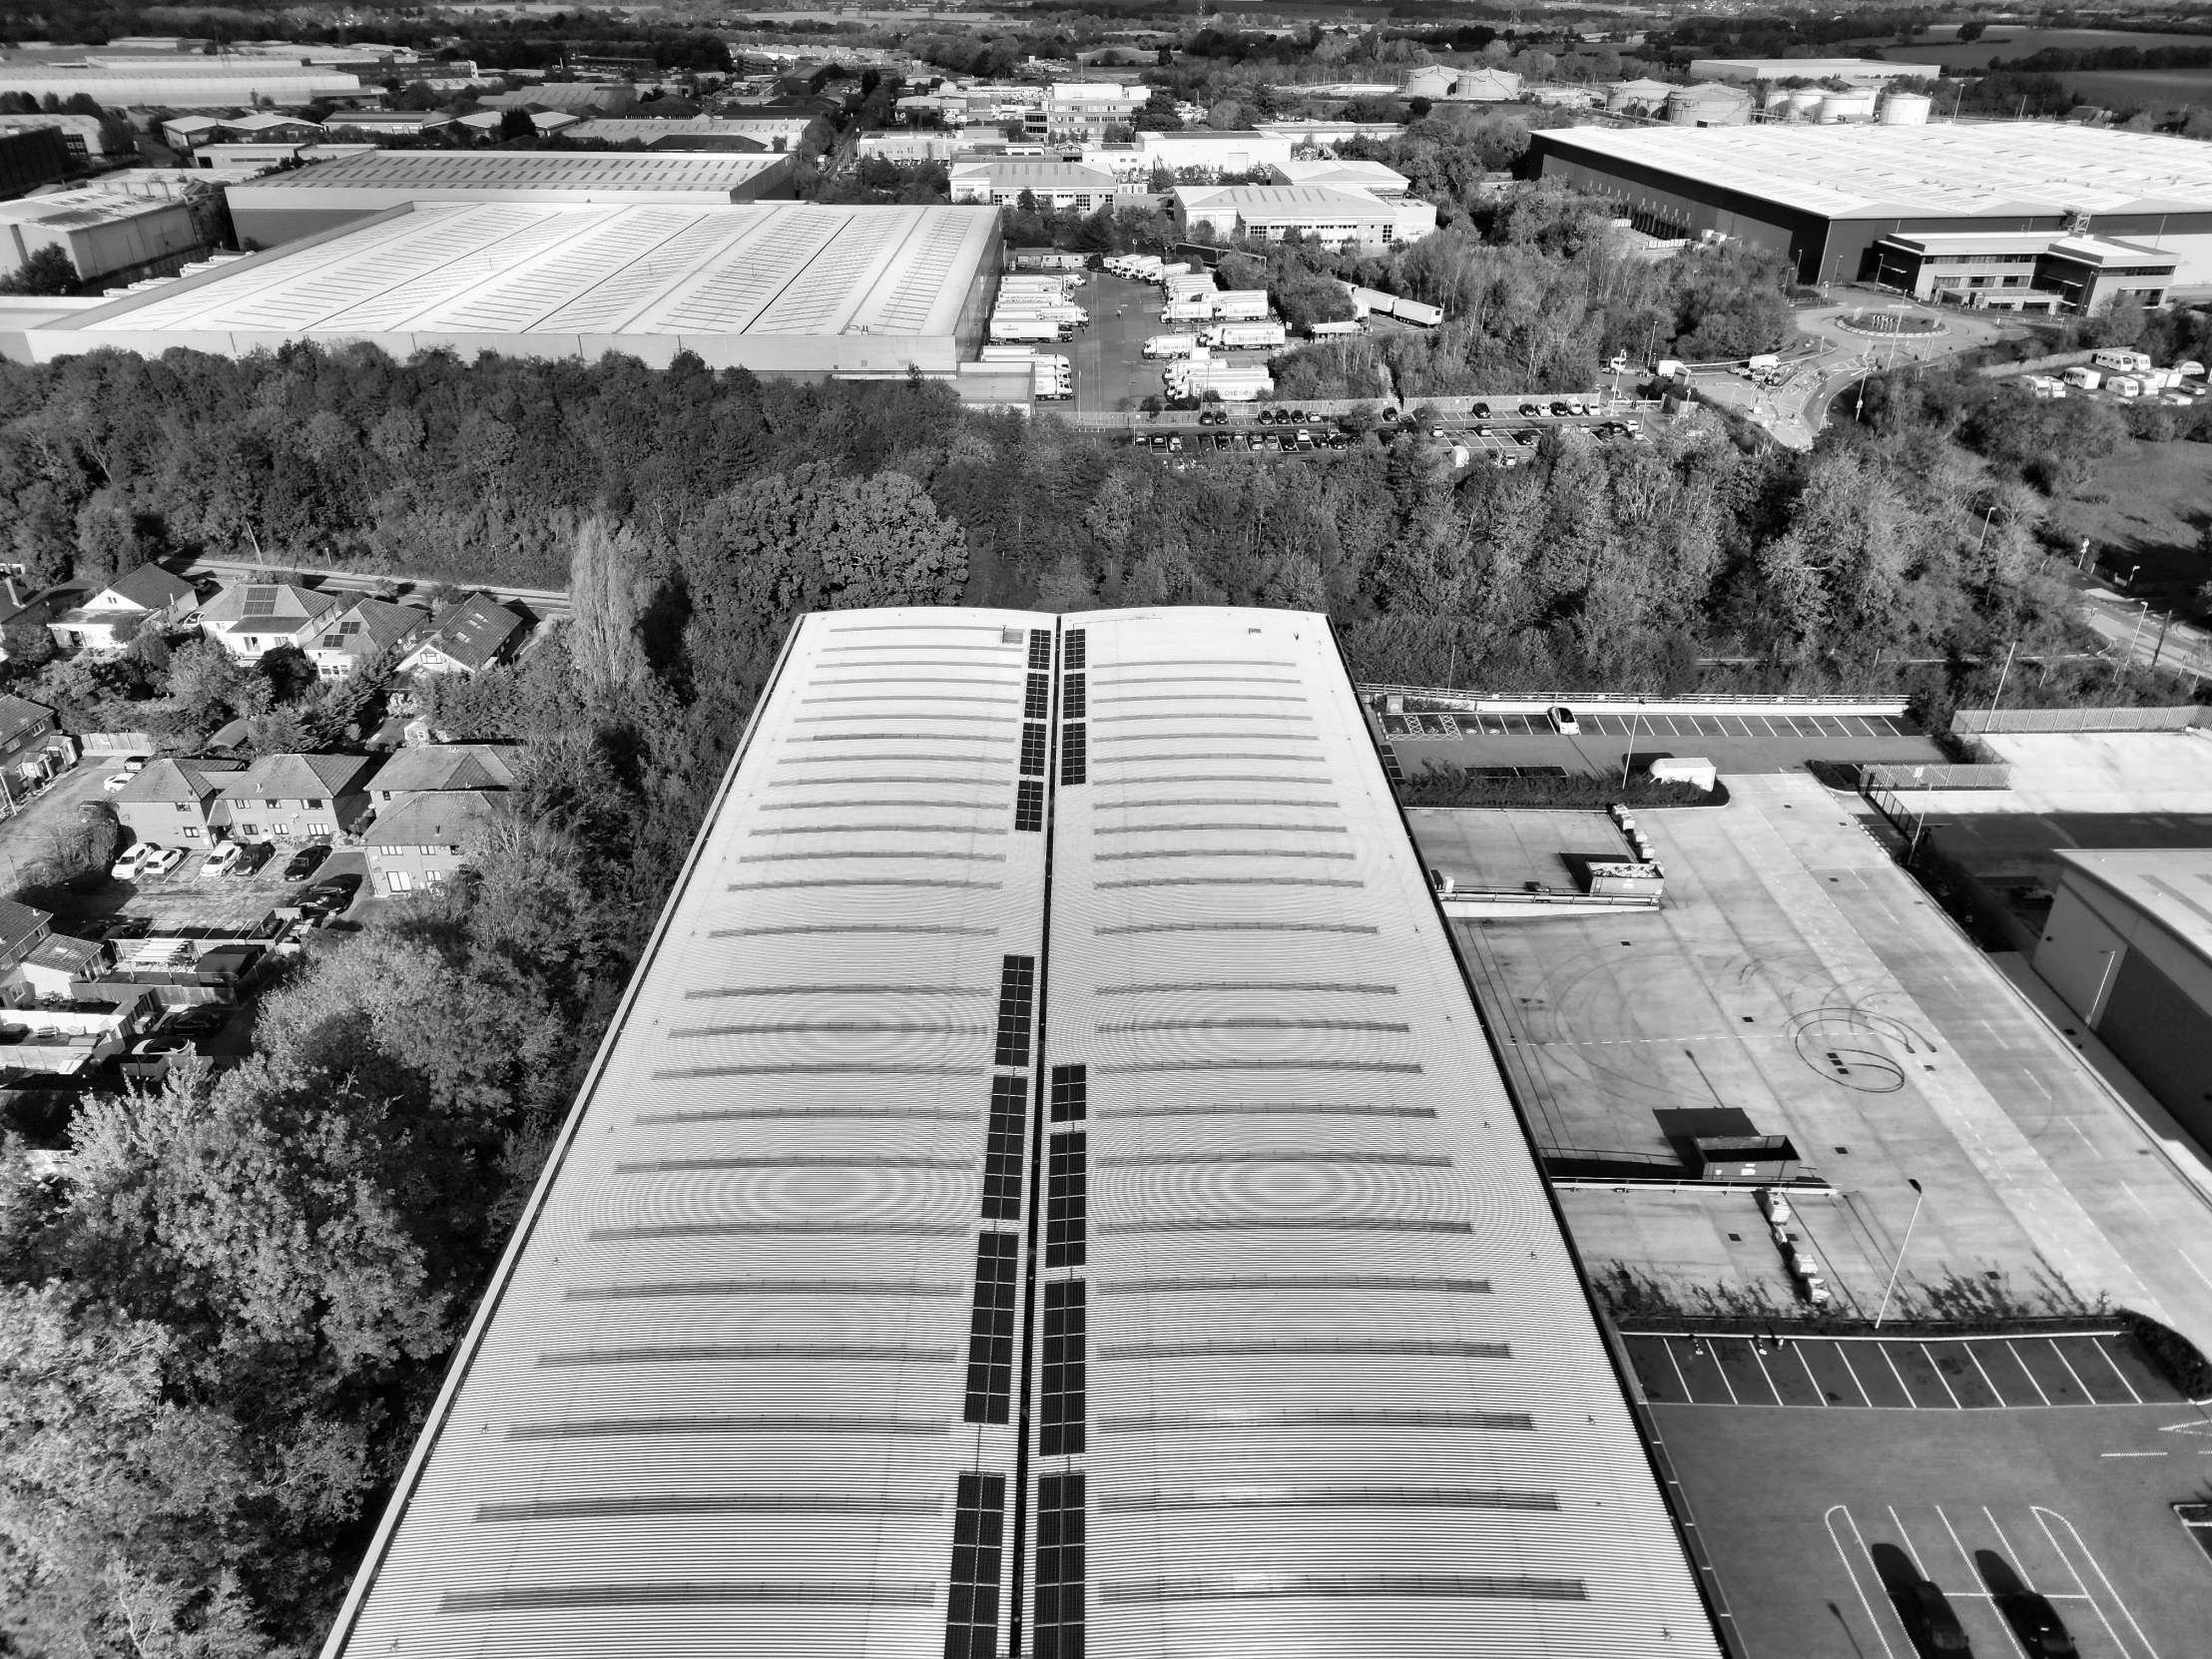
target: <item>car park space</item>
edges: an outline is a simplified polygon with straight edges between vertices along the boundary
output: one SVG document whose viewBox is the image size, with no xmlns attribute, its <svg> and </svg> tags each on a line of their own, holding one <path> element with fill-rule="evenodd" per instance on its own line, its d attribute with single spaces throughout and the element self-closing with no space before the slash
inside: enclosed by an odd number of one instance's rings
<svg viewBox="0 0 2212 1659">
<path fill-rule="evenodd" d="M 1662 1403 L 1880 1409 L 1960 1410 L 2179 1402 L 2181 1395 L 2157 1373 L 2132 1338 L 2117 1330 L 2054 1337 L 1997 1336 L 1948 1339 L 1740 1335 L 1681 1333 L 1630 1334 L 1623 1339 L 1634 1370 L 1648 1397 Z"/>
<path fill-rule="evenodd" d="M 1582 733 L 1604 737 L 1876 739 L 1919 736 L 1919 729 L 1902 716 L 1842 714 L 1681 713 L 1643 714 L 1609 709 L 1594 711 L 1584 707 L 1572 711 Z M 1478 710 L 1380 716 L 1382 732 L 1392 738 L 1492 736 L 1550 736 L 1554 728 L 1541 712 Z"/>
</svg>

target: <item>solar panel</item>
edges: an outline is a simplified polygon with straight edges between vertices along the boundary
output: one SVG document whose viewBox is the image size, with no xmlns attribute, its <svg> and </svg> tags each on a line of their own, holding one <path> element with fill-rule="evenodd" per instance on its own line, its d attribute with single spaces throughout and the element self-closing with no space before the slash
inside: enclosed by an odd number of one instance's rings
<svg viewBox="0 0 2212 1659">
<path fill-rule="evenodd" d="M 249 587 L 246 591 L 243 614 L 247 618 L 268 618 L 276 615 L 277 589 L 274 587 Z"/>
</svg>

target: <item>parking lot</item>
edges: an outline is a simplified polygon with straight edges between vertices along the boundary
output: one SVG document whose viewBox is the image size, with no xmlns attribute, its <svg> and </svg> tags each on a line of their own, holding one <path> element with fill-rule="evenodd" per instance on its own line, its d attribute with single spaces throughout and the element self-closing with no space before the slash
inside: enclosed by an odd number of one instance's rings
<svg viewBox="0 0 2212 1659">
<path fill-rule="evenodd" d="M 1902 716 L 1859 715 L 1726 713 L 1665 715 L 1579 709 L 1574 711 L 1581 733 L 1607 737 L 1744 738 L 1796 737 L 1812 739 L 1918 737 L 1921 729 Z M 1466 736 L 1551 736 L 1554 730 L 1542 712 L 1484 711 L 1380 716 L 1384 735 L 1397 740 L 1454 739 Z"/>
<path fill-rule="evenodd" d="M 195 849 L 176 867 L 159 876 L 107 880 L 83 893 L 56 920 L 61 931 L 89 931 L 88 922 L 129 931 L 205 939 L 237 937 L 253 929 L 274 907 L 294 902 L 307 887 L 340 875 L 359 875 L 366 890 L 366 860 L 358 848 L 338 848 L 306 879 L 284 880 L 281 873 L 294 848 L 281 844 L 260 870 L 251 875 L 203 874 L 209 851 Z"/>
<path fill-rule="evenodd" d="M 2180 1402 L 2183 1396 L 2156 1372 L 2131 1338 L 2117 1332 L 2046 1337 L 1969 1337 L 1950 1340 L 1729 1336 L 1678 1334 L 1628 1335 L 1624 1340 L 1635 1374 L 1653 1402 L 1825 1408 L 1964 1410 Z"/>
</svg>

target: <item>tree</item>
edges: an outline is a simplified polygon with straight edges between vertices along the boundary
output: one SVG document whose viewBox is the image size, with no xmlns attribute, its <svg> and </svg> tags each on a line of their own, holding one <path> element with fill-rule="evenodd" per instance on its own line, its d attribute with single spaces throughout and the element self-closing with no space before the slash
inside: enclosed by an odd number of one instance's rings
<svg viewBox="0 0 2212 1659">
<path fill-rule="evenodd" d="M 518 107 L 509 107 L 502 112 L 497 132 L 501 144 L 537 138 L 537 128 L 529 111 Z"/>
<path fill-rule="evenodd" d="M 568 650 L 586 698 L 611 702 L 637 690 L 647 678 L 648 670 L 639 631 L 639 621 L 649 596 L 650 580 L 644 569 L 643 550 L 635 533 L 626 527 L 615 530 L 602 515 L 592 515 L 577 529 L 570 567 L 571 625 L 567 633 Z"/>
<path fill-rule="evenodd" d="M 1975 19 L 1958 26 L 1955 38 L 1962 43 L 1969 43 L 1979 40 L 1985 33 L 1987 25 L 1985 20 Z"/>
<path fill-rule="evenodd" d="M 74 292 L 79 282 L 79 276 L 67 250 L 57 245 L 46 245 L 35 249 L 14 273 L 0 279 L 0 293 L 30 295 L 65 295 Z"/>
</svg>

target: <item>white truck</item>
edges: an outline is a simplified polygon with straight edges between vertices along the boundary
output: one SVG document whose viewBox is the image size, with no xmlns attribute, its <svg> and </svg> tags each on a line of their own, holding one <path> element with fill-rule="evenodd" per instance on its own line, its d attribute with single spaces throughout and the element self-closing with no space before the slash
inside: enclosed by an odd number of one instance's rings
<svg viewBox="0 0 2212 1659">
<path fill-rule="evenodd" d="M 1009 313 L 996 313 L 990 319 L 987 332 L 993 342 L 1034 341 L 1052 341 L 1061 338 L 1061 325 L 1052 319 L 1031 314 Z"/>
<path fill-rule="evenodd" d="M 1308 336 L 1318 339 L 1358 335 L 1365 332 L 1364 324 L 1356 320 L 1314 322 L 1308 326 Z"/>
<path fill-rule="evenodd" d="M 1220 349 L 1256 349 L 1281 347 L 1287 342 L 1283 323 L 1270 321 L 1260 322 L 1225 323 L 1201 332 L 1200 339 L 1208 346 Z"/>
<path fill-rule="evenodd" d="M 1209 320 L 1214 316 L 1214 307 L 1211 299 L 1197 298 L 1186 300 L 1170 300 L 1163 306 L 1162 319 L 1168 322 Z"/>
<path fill-rule="evenodd" d="M 1141 348 L 1143 356 L 1150 359 L 1188 357 L 1199 344 L 1196 335 L 1182 333 L 1169 333 L 1149 337 Z"/>
<path fill-rule="evenodd" d="M 1780 361 L 1779 355 L 1774 353 L 1761 353 L 1749 357 L 1746 366 L 1755 374 L 1764 370 L 1771 370 L 1779 367 Z"/>
<path fill-rule="evenodd" d="M 1267 289 L 1233 290 L 1218 291 L 1213 296 L 1216 314 L 1226 320 L 1251 321 L 1266 320 L 1269 315 L 1269 300 Z"/>
<path fill-rule="evenodd" d="M 1432 327 L 1439 325 L 1443 319 L 1444 313 L 1442 307 L 1399 297 L 1394 302 L 1394 313 L 1399 319 L 1419 326 Z"/>
<path fill-rule="evenodd" d="M 1253 397 L 1271 394 L 1274 382 L 1266 370 L 1219 363 L 1174 364 L 1163 376 L 1164 383 L 1178 396 L 1198 395 L 1210 389 L 1226 399 L 1238 394 L 1248 394 Z"/>
</svg>

